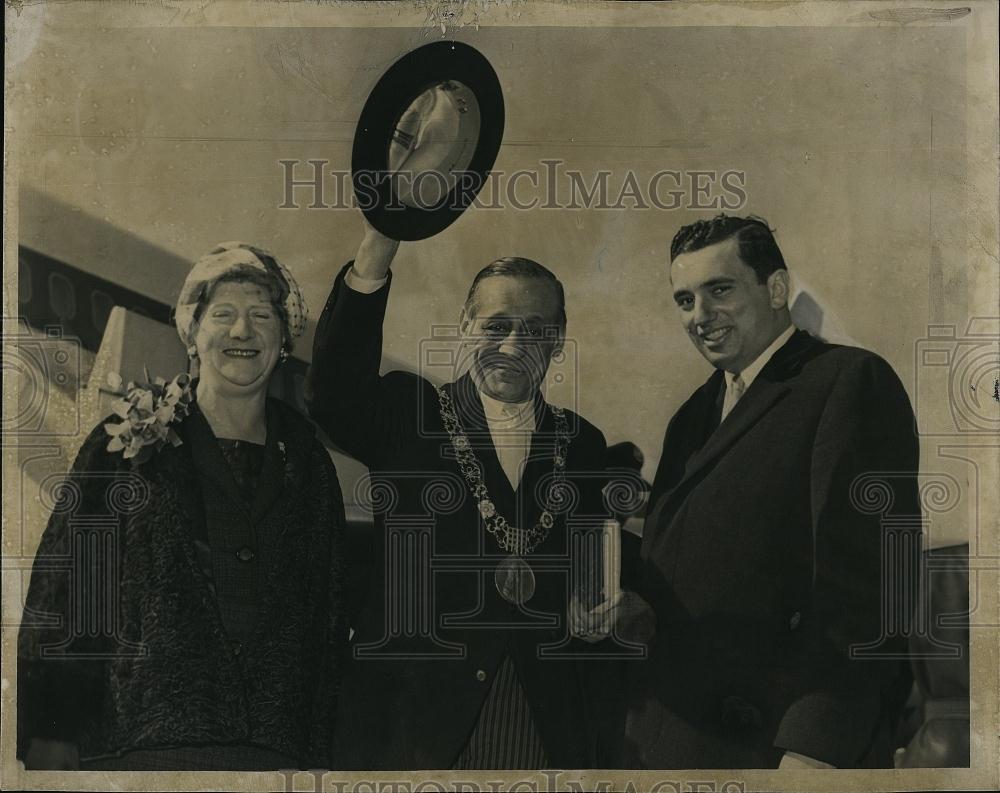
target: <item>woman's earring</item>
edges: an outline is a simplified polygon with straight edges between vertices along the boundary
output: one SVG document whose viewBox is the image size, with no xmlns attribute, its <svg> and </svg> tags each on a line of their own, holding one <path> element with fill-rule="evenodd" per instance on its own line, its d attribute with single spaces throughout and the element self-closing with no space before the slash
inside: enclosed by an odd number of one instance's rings
<svg viewBox="0 0 1000 793">
<path fill-rule="evenodd" d="M 188 375 L 193 379 L 198 378 L 200 371 L 200 360 L 197 352 L 197 348 L 193 343 L 187 346 L 186 351 L 189 359 L 188 370 Z"/>
<path fill-rule="evenodd" d="M 287 349 L 283 346 L 280 350 L 279 355 L 280 362 L 283 364 L 287 361 L 289 357 L 289 353 Z"/>
</svg>

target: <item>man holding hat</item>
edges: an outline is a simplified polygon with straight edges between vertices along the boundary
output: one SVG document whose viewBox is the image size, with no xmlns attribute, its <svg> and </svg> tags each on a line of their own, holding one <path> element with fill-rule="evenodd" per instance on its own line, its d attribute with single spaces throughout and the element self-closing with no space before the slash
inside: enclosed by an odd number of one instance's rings
<svg viewBox="0 0 1000 793">
<path fill-rule="evenodd" d="M 371 469 L 376 531 L 374 573 L 357 625 L 339 707 L 333 767 L 362 769 L 591 767 L 598 764 L 595 729 L 599 706 L 586 695 L 585 644 L 570 636 L 567 615 L 575 579 L 571 571 L 572 534 L 601 528 L 606 514 L 601 494 L 606 444 L 601 432 L 575 413 L 547 403 L 540 392 L 549 364 L 565 340 L 566 317 L 562 284 L 547 268 L 515 256 L 494 261 L 476 275 L 460 313 L 460 377 L 440 387 L 417 375 L 397 370 L 380 376 L 382 328 L 392 277 L 389 267 L 399 244 L 369 227 L 355 260 L 342 268 L 318 323 L 306 392 L 310 412 L 334 442 Z"/>
</svg>

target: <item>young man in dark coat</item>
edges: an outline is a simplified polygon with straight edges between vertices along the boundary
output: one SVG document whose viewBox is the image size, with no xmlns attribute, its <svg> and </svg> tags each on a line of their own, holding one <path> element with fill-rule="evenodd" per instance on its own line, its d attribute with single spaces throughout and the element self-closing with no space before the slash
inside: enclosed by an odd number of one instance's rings
<svg viewBox="0 0 1000 793">
<path fill-rule="evenodd" d="M 898 634 L 914 605 L 908 596 L 919 548 L 918 443 L 910 402 L 897 376 L 883 359 L 862 349 L 826 344 L 791 325 L 788 272 L 769 227 L 758 219 L 721 216 L 680 229 L 671 246 L 670 288 L 691 341 L 717 370 L 676 413 L 667 429 L 644 528 L 640 592 L 657 613 L 657 636 L 650 659 L 632 681 L 626 732 L 625 766 L 651 768 L 849 767 L 891 764 L 888 727 L 906 692 L 905 638 Z"/>
<path fill-rule="evenodd" d="M 570 573 L 573 528 L 600 527 L 603 509 L 601 494 L 605 441 L 600 431 L 573 412 L 547 404 L 539 390 L 551 360 L 563 346 L 566 321 L 562 286 L 552 273 L 537 263 L 517 258 L 499 259 L 477 274 L 461 313 L 460 328 L 469 371 L 440 388 L 418 375 L 397 371 L 380 376 L 382 326 L 392 280 L 389 268 L 398 244 L 369 228 L 355 261 L 342 268 L 318 324 L 306 392 L 312 415 L 336 443 L 371 469 L 376 541 L 373 575 L 359 619 L 340 701 L 333 767 L 365 769 L 586 767 L 595 764 L 592 711 L 575 642 L 569 635 L 566 616 L 573 584 Z"/>
</svg>

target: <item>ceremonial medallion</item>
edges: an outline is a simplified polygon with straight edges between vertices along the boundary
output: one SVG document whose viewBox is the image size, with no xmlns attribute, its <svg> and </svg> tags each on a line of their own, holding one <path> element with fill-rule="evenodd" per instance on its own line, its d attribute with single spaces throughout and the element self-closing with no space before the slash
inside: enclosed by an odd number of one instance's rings
<svg viewBox="0 0 1000 793">
<path fill-rule="evenodd" d="M 548 536 L 555 522 L 555 513 L 565 508 L 566 499 L 563 490 L 567 455 L 569 444 L 567 421 L 563 409 L 549 405 L 555 424 L 555 437 L 552 481 L 548 487 L 542 511 L 536 524 L 527 530 L 513 526 L 499 512 L 482 478 L 481 468 L 464 431 L 449 394 L 441 388 L 437 388 L 441 417 L 454 449 L 459 466 L 477 506 L 486 529 L 493 536 L 500 548 L 510 554 L 495 569 L 495 584 L 500 595 L 509 602 L 523 606 L 535 593 L 535 578 L 533 570 L 522 557 L 533 552 Z"/>
<path fill-rule="evenodd" d="M 523 605 L 533 596 L 535 589 L 535 576 L 529 564 L 520 557 L 512 555 L 505 558 L 498 565 L 495 572 L 495 584 L 500 595 L 511 604 Z"/>
</svg>

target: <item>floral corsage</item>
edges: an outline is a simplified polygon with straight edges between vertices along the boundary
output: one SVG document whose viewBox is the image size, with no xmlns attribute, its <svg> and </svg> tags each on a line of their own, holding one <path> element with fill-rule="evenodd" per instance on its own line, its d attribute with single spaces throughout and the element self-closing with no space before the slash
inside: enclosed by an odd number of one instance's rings
<svg viewBox="0 0 1000 793">
<path fill-rule="evenodd" d="M 181 444 L 181 439 L 171 425 L 187 416 L 192 399 L 191 378 L 187 373 L 181 373 L 168 382 L 161 378 L 151 379 L 148 372 L 144 367 L 145 382 L 130 381 L 125 389 L 125 396 L 114 404 L 113 411 L 122 421 L 116 424 L 112 422 L 105 423 L 104 428 L 111 437 L 106 450 L 112 452 L 123 451 L 124 459 L 133 459 L 136 464 L 144 462 L 167 443 L 177 446 Z M 110 373 L 107 378 L 109 386 L 120 393 L 124 380 L 116 373 Z"/>
</svg>

